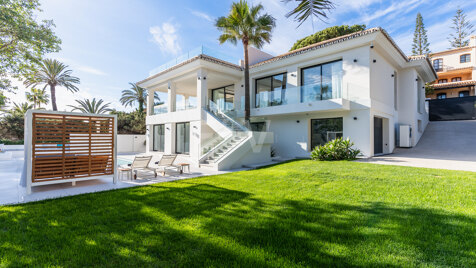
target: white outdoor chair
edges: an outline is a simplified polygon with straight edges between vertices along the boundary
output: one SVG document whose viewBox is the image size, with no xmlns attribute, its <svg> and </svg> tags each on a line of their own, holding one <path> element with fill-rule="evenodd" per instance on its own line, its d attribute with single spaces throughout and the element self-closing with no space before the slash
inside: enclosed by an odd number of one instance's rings
<svg viewBox="0 0 476 268">
<path fill-rule="evenodd" d="M 154 172 L 154 176 L 157 177 L 157 173 L 155 168 L 149 167 L 150 162 L 152 158 L 152 156 L 136 156 L 134 159 L 134 160 L 130 167 L 134 175 L 134 179 L 137 179 L 138 170 L 139 171 L 149 170 Z"/>
<path fill-rule="evenodd" d="M 181 170 L 181 166 L 173 164 L 177 156 L 178 155 L 163 155 L 159 162 L 154 163 L 159 167 L 156 169 L 161 169 L 162 175 L 162 176 L 166 176 L 165 175 L 166 170 L 171 168 L 174 169 L 175 169 L 180 172 Z M 157 174 L 157 171 L 154 173 Z"/>
</svg>

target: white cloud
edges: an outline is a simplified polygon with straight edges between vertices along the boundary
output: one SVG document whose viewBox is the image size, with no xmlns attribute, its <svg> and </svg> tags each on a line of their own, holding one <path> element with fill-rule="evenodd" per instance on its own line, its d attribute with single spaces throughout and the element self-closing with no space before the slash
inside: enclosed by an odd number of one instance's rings
<svg viewBox="0 0 476 268">
<path fill-rule="evenodd" d="M 212 17 L 205 13 L 200 11 L 194 10 L 190 10 L 190 11 L 193 15 L 197 17 L 202 18 L 210 22 L 212 22 L 215 20 Z"/>
<path fill-rule="evenodd" d="M 157 44 L 163 53 L 171 53 L 175 55 L 179 54 L 181 52 L 181 48 L 178 41 L 179 38 L 177 34 L 177 27 L 171 23 L 166 22 L 159 26 L 153 26 L 148 29 L 153 38 L 153 42 Z"/>
</svg>

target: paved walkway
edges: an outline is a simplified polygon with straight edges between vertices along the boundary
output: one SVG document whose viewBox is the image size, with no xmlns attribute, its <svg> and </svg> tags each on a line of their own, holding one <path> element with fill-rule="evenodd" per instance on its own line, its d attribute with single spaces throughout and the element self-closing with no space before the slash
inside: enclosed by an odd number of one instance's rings
<svg viewBox="0 0 476 268">
<path fill-rule="evenodd" d="M 476 120 L 469 120 L 467 121 L 452 121 L 430 122 L 426 129 L 424 134 L 418 144 L 413 148 L 399 148 L 395 150 L 394 154 L 366 159 L 358 160 L 364 162 L 380 164 L 397 165 L 433 168 L 471 171 L 476 172 Z"/>
<path fill-rule="evenodd" d="M 179 174 L 179 172 L 168 174 L 164 177 L 159 175 L 156 179 L 152 172 L 148 173 L 144 172 L 140 172 L 137 180 L 132 181 L 128 180 L 119 181 L 114 185 L 112 177 L 104 179 L 97 179 L 85 181 L 78 181 L 74 187 L 71 183 L 65 183 L 32 187 L 32 193 L 29 195 L 26 194 L 26 189 L 19 185 L 23 164 L 23 151 L 13 151 L 13 160 L 0 161 L 0 205 L 30 202 L 61 197 L 101 191 L 131 187 L 150 184 L 191 178 L 210 175 L 226 173 L 226 171 L 222 171 L 218 172 L 201 168 L 191 168 L 189 173 Z M 120 159 L 132 160 L 135 155 L 118 155 Z"/>
</svg>

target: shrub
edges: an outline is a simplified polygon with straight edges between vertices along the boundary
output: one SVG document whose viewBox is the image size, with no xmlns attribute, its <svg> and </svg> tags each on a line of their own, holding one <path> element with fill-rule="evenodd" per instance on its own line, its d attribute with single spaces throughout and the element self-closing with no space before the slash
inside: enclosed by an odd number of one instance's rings
<svg viewBox="0 0 476 268">
<path fill-rule="evenodd" d="M 356 158 L 360 154 L 360 150 L 351 147 L 355 144 L 348 139 L 338 138 L 328 142 L 324 145 L 320 146 L 316 146 L 311 153 L 311 158 L 314 160 L 332 161 L 333 160 L 352 160 Z"/>
<path fill-rule="evenodd" d="M 24 143 L 24 141 L 22 140 L 16 140 L 4 139 L 0 139 L 0 144 L 11 145 L 23 145 Z"/>
</svg>

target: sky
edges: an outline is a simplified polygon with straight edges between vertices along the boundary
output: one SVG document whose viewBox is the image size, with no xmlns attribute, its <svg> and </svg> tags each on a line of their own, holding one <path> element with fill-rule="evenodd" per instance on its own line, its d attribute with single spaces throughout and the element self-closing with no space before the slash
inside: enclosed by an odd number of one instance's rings
<svg viewBox="0 0 476 268">
<path fill-rule="evenodd" d="M 173 1 L 157 0 L 40 0 L 42 11 L 38 16 L 39 19 L 52 19 L 56 25 L 55 32 L 62 41 L 61 51 L 46 56 L 62 61 L 73 70 L 73 74 L 81 79 L 80 91 L 73 94 L 62 88 L 57 88 L 57 102 L 59 110 L 72 110 L 68 105 L 74 105 L 76 99 L 99 98 L 111 103 L 111 107 L 120 110 L 131 111 L 133 107 L 126 108 L 120 104 L 121 91 L 130 88 L 129 83 L 139 81 L 147 77 L 151 70 L 181 55 L 202 45 L 224 54 L 236 62 L 242 57 L 242 47 L 227 43 L 220 45 L 217 39 L 220 33 L 214 26 L 216 17 L 228 15 L 232 0 L 177 0 Z M 458 7 L 462 8 L 471 22 L 476 25 L 476 5 L 474 0 L 354 0 L 350 1 L 335 0 L 335 9 L 329 13 L 329 17 L 326 21 L 315 20 L 306 22 L 297 29 L 298 23 L 284 15 L 296 5 L 294 0 L 287 4 L 279 0 L 248 0 L 255 4 L 262 3 L 265 11 L 277 19 L 271 43 L 264 46 L 263 50 L 273 55 L 277 55 L 287 52 L 296 40 L 312 34 L 313 30 L 318 31 L 330 26 L 348 24 L 365 24 L 368 28 L 380 26 L 386 30 L 405 53 L 410 54 L 416 15 L 419 11 L 422 15 L 427 30 L 431 51 L 440 51 L 449 48 L 448 36 L 451 31 L 451 21 Z M 20 89 L 14 94 L 8 94 L 12 102 L 25 102 L 25 89 L 20 82 L 14 82 Z"/>
</svg>

